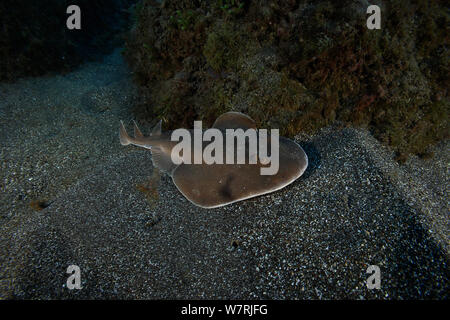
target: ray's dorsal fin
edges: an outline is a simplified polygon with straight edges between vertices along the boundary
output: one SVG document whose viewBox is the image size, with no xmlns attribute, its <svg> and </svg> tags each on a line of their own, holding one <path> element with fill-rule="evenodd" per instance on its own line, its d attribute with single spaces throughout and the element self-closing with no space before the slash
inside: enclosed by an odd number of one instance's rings
<svg viewBox="0 0 450 320">
<path fill-rule="evenodd" d="M 144 136 L 138 127 L 136 122 L 134 121 L 133 120 L 134 126 L 134 134 L 136 138 L 143 138 Z"/>
<path fill-rule="evenodd" d="M 242 128 L 240 129 L 246 130 L 251 128 L 256 130 L 256 125 L 253 119 L 246 115 L 242 113 L 238 112 L 227 112 L 218 117 L 214 123 L 213 127 L 221 130 L 230 129 L 237 129 Z"/>
<path fill-rule="evenodd" d="M 167 153 L 162 150 L 158 147 L 155 147 L 151 149 L 152 155 L 152 159 L 154 166 L 160 169 L 169 173 L 169 174 L 179 165 L 177 165 L 172 162 L 170 154 Z"/>
<path fill-rule="evenodd" d="M 162 120 L 158 120 L 160 121 L 154 126 L 150 135 L 153 136 L 157 135 L 161 135 L 162 131 Z"/>
</svg>

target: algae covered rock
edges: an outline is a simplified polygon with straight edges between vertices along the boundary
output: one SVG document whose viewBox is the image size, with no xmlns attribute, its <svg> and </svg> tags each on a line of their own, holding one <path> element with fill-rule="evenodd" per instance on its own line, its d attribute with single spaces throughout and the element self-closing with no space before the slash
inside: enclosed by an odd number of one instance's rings
<svg viewBox="0 0 450 320">
<path fill-rule="evenodd" d="M 231 0 L 213 1 L 160 1 L 140 0 L 136 7 L 134 24 L 128 36 L 124 53 L 141 88 L 141 100 L 134 110 L 138 118 L 150 121 L 155 118 L 163 118 L 168 127 L 191 126 L 194 119 L 202 119 L 209 124 L 221 113 L 231 110 L 244 112 L 256 120 L 261 127 L 279 128 L 282 134 L 291 136 L 301 131 L 313 132 L 336 121 L 342 124 L 368 127 L 377 138 L 395 149 L 400 161 L 412 153 L 426 156 L 430 145 L 448 137 L 448 121 L 449 107 L 448 92 L 449 80 L 448 37 L 445 29 L 449 22 L 448 7 L 440 1 L 411 0 L 389 1 L 373 1 L 381 8 L 382 20 L 381 30 L 369 30 L 366 25 L 368 2 L 355 0 L 335 1 L 294 0 L 281 2 L 264 0 L 246 1 Z"/>
</svg>

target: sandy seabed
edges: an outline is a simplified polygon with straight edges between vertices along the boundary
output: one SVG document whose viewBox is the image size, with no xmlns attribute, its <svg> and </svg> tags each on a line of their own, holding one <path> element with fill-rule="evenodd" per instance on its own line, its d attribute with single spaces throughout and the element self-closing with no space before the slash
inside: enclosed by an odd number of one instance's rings
<svg viewBox="0 0 450 320">
<path fill-rule="evenodd" d="M 305 174 L 292 184 L 277 192 L 212 210 L 195 207 L 179 193 L 168 176 L 162 175 L 157 199 L 152 202 L 135 186 L 147 182 L 153 171 L 150 151 L 133 147 L 121 147 L 118 137 L 118 121 L 133 119 L 129 109 L 137 93 L 120 53 L 116 51 L 102 61 L 89 63 L 69 74 L 21 80 L 13 84 L 0 84 L 0 181 L 2 191 L 0 195 L 0 298 L 62 299 L 143 298 L 320 299 L 353 299 L 448 298 L 450 294 L 448 177 L 450 158 L 448 141 L 435 146 L 435 157 L 429 161 L 411 157 L 404 166 L 396 163 L 391 152 L 363 129 L 328 127 L 313 136 L 297 135 L 296 140 L 308 154 L 310 165 Z M 66 268 L 73 263 L 81 268 L 82 290 L 68 290 Z M 381 270 L 381 290 L 369 290 L 366 285 L 368 265 L 378 265 Z"/>
</svg>

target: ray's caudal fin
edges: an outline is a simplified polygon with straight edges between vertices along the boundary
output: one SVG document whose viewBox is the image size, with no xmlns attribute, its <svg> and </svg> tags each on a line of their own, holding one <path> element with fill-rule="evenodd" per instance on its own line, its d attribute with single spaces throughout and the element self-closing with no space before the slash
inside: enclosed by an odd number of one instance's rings
<svg viewBox="0 0 450 320">
<path fill-rule="evenodd" d="M 120 121 L 120 127 L 119 131 L 120 143 L 125 146 L 130 144 L 131 143 L 130 141 L 131 139 L 127 133 L 127 132 L 124 126 L 123 121 Z"/>
</svg>

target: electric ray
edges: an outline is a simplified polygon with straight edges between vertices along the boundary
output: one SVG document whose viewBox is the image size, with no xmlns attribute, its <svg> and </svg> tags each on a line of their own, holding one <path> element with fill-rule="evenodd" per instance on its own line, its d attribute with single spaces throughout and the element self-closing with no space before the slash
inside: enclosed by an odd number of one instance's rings
<svg viewBox="0 0 450 320">
<path fill-rule="evenodd" d="M 232 162 L 236 164 L 216 163 L 209 164 L 205 163 L 197 164 L 193 161 L 186 161 L 183 152 L 178 155 L 185 161 L 173 162 L 172 152 L 179 141 L 171 141 L 172 131 L 161 132 L 161 120 L 153 129 L 149 137 L 145 137 L 134 122 L 134 139 L 128 135 L 122 121 L 120 125 L 120 141 L 123 146 L 131 144 L 149 149 L 152 153 L 152 159 L 154 166 L 168 173 L 179 191 L 192 203 L 203 208 L 213 208 L 227 205 L 239 201 L 279 190 L 293 182 L 303 174 L 308 165 L 308 158 L 305 152 L 296 142 L 284 137 L 279 137 L 278 144 L 278 170 L 275 174 L 269 175 L 261 174 L 261 169 L 270 166 L 262 159 L 249 149 L 249 139 L 245 139 L 245 163 Z M 222 132 L 225 137 L 227 129 L 231 129 L 245 131 L 253 128 L 259 136 L 263 130 L 257 130 L 255 123 L 251 118 L 244 114 L 236 112 L 229 112 L 219 116 L 212 127 Z M 202 151 L 208 145 L 209 141 L 202 141 Z M 239 151 L 235 149 L 232 157 L 237 155 Z M 256 159 L 253 164 L 249 159 Z M 268 143 L 270 151 L 271 139 Z M 233 146 L 238 149 L 239 144 Z M 195 130 L 188 130 L 192 133 Z M 189 153 L 185 153 L 188 158 Z"/>
</svg>

